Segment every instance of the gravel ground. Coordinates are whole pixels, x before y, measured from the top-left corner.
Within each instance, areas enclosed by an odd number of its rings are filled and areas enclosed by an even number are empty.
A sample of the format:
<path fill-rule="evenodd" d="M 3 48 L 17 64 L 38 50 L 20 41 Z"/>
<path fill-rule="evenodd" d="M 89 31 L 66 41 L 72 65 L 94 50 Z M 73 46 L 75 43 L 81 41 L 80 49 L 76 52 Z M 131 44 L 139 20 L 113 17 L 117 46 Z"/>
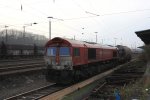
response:
<path fill-rule="evenodd" d="M 36 71 L 38 72 L 33 72 L 22 74 L 14 75 L 10 76 L 0 77 L 0 100 L 1 100 L 8 97 L 15 95 L 19 93 L 25 92 L 30 90 L 38 88 L 42 86 L 44 86 L 52 83 L 48 82 L 46 82 L 44 74 L 44 71 Z"/>

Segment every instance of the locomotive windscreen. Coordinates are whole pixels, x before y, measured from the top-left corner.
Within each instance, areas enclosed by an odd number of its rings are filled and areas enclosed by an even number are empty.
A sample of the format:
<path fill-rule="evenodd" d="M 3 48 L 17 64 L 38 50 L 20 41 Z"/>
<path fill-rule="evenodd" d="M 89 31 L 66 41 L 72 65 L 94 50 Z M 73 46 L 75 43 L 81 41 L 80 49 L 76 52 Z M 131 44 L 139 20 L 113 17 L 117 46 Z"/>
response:
<path fill-rule="evenodd" d="M 96 59 L 96 49 L 92 48 L 89 48 L 88 51 L 88 60 Z"/>
<path fill-rule="evenodd" d="M 62 56 L 69 56 L 70 54 L 69 48 L 67 47 L 60 47 L 60 50 L 59 55 Z"/>
<path fill-rule="evenodd" d="M 70 50 L 69 47 L 49 47 L 47 48 L 47 56 L 56 56 L 56 55 L 58 51 L 57 51 L 57 48 L 59 50 L 59 53 L 58 53 L 60 56 L 69 56 L 70 55 Z M 59 49 L 58 48 L 59 48 Z"/>
<path fill-rule="evenodd" d="M 56 56 L 56 52 L 57 48 L 55 47 L 48 47 L 47 50 L 47 56 Z"/>

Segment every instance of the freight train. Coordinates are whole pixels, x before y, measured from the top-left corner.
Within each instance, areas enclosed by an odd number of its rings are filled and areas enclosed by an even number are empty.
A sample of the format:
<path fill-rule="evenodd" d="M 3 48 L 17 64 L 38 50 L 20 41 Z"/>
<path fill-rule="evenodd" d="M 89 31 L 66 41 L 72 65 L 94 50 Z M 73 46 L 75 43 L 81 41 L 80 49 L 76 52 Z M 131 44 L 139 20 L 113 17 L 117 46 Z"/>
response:
<path fill-rule="evenodd" d="M 0 47 L 0 59 L 16 58 L 22 58 L 27 57 L 25 58 L 32 57 L 36 57 L 40 56 L 39 57 L 44 55 L 44 46 L 37 46 L 36 44 L 30 45 L 26 45 L 12 44 L 6 44 L 3 42 L 1 42 Z"/>
<path fill-rule="evenodd" d="M 120 48 L 111 46 L 96 44 L 98 43 L 92 43 L 74 40 L 57 37 L 56 37 L 51 40 L 48 41 L 45 46 L 45 52 L 44 57 L 47 68 L 46 79 L 48 81 L 65 84 L 82 79 L 84 77 L 89 77 L 92 75 L 97 74 L 103 71 L 106 69 L 110 68 L 110 64 L 112 68 L 113 67 L 119 63 L 117 62 L 122 62 L 129 61 L 131 58 L 131 53 L 129 48 L 124 46 L 120 46 Z M 109 66 L 103 66 L 105 65 L 103 64 L 108 65 L 109 63 Z"/>
<path fill-rule="evenodd" d="M 120 63 L 123 63 L 127 61 L 130 61 L 132 57 L 132 52 L 130 48 L 126 46 L 119 45 L 115 46 L 118 48 L 118 59 Z"/>

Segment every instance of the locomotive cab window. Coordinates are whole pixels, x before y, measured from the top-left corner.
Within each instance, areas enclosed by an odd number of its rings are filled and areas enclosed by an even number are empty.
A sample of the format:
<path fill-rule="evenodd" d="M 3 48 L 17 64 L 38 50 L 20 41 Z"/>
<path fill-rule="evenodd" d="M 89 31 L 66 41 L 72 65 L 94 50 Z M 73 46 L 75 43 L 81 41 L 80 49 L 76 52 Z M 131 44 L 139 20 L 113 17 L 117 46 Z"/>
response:
<path fill-rule="evenodd" d="M 60 47 L 60 50 L 59 55 L 62 56 L 69 56 L 70 54 L 70 52 L 69 47 Z"/>
<path fill-rule="evenodd" d="M 73 55 L 76 56 L 80 56 L 80 49 L 78 48 L 74 48 L 73 51 Z"/>
<path fill-rule="evenodd" d="M 47 50 L 47 56 L 56 56 L 56 49 L 57 51 L 56 47 L 48 47 Z"/>

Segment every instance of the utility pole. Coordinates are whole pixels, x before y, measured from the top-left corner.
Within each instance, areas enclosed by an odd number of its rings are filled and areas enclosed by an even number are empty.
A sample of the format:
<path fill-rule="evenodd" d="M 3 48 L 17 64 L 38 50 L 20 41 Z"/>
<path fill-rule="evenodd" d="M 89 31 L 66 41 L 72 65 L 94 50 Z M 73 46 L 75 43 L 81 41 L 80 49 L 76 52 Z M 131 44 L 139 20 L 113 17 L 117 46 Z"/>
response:
<path fill-rule="evenodd" d="M 49 38 L 51 41 L 51 19 L 54 19 L 63 21 L 63 19 L 53 18 L 55 17 L 50 16 L 46 18 L 49 18 Z"/>
<path fill-rule="evenodd" d="M 49 38 L 51 41 L 51 19 L 53 19 L 53 17 L 46 17 L 49 18 Z"/>
<path fill-rule="evenodd" d="M 95 32 L 96 36 L 96 44 L 97 42 L 97 33 L 99 32 Z"/>
<path fill-rule="evenodd" d="M 102 45 L 103 43 L 103 38 L 102 40 Z"/>
<path fill-rule="evenodd" d="M 34 23 L 26 24 L 23 26 L 23 37 L 25 43 L 25 39 L 26 27 L 31 26 L 34 24 L 39 24 L 35 22 Z"/>
<path fill-rule="evenodd" d="M 6 44 L 8 40 L 7 28 L 9 26 L 5 25 L 6 33 L 5 40 L 6 38 Z"/>
<path fill-rule="evenodd" d="M 49 38 L 51 41 L 51 18 L 49 21 Z"/>
<path fill-rule="evenodd" d="M 115 42 L 114 46 L 115 45 L 116 47 L 116 42 L 117 38 L 114 38 Z"/>

